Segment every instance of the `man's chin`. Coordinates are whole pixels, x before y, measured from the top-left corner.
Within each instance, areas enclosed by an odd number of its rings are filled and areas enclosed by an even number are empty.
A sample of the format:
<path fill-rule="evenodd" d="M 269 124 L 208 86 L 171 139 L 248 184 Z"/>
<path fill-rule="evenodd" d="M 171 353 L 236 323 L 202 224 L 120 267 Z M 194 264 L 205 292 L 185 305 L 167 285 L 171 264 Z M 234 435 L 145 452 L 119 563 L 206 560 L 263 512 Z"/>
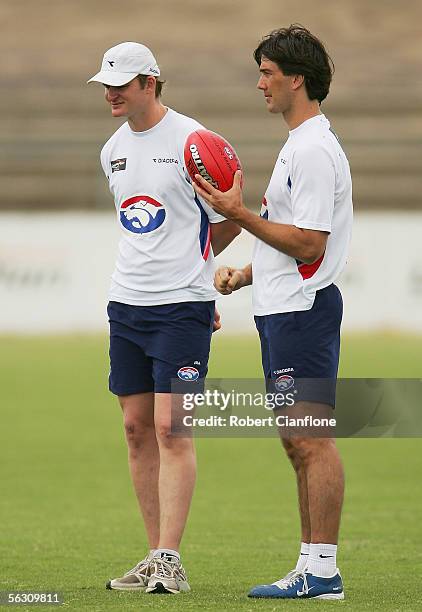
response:
<path fill-rule="evenodd" d="M 278 114 L 282 112 L 282 111 L 279 107 L 271 105 L 270 104 L 267 108 L 268 112 L 272 114 Z"/>
<path fill-rule="evenodd" d="M 118 107 L 116 108 L 112 108 L 111 111 L 113 117 L 121 117 L 125 116 L 125 113 L 122 107 Z"/>

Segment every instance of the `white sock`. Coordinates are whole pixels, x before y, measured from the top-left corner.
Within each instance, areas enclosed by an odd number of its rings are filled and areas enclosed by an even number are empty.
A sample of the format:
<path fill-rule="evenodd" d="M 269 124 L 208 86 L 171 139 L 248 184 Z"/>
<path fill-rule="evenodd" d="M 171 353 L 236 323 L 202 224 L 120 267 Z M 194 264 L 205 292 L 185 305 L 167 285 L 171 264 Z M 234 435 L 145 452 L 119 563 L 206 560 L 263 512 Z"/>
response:
<path fill-rule="evenodd" d="M 307 566 L 307 571 L 314 575 L 327 578 L 335 575 L 337 570 L 336 559 L 337 545 L 319 543 L 317 544 L 311 543 Z"/>
<path fill-rule="evenodd" d="M 174 560 L 175 557 L 178 561 L 180 560 L 180 556 L 179 552 L 172 549 L 159 548 L 154 550 L 153 557 L 167 558 L 171 558 L 168 560 Z"/>
<path fill-rule="evenodd" d="M 301 545 L 300 552 L 296 566 L 295 570 L 302 572 L 304 571 L 307 565 L 309 553 L 310 545 L 309 543 L 301 542 Z"/>

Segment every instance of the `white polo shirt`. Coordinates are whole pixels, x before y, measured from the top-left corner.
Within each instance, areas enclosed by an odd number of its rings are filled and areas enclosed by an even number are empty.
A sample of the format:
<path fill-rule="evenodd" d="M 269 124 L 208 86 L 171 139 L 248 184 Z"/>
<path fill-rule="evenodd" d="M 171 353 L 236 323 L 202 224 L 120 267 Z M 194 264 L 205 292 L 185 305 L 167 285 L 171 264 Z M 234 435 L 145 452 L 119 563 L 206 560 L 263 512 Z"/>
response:
<path fill-rule="evenodd" d="M 117 259 L 110 290 L 110 300 L 136 305 L 156 305 L 188 301 L 203 301 L 214 300 L 218 295 L 213 287 L 214 259 L 210 242 L 210 224 L 224 221 L 223 217 L 217 214 L 196 195 L 184 166 L 184 146 L 187 136 L 193 131 L 204 127 L 194 120 L 169 109 L 159 124 L 144 132 L 133 132 L 126 121 L 107 142 L 101 151 L 101 163 L 115 201 L 118 222 L 121 232 Z"/>
<path fill-rule="evenodd" d="M 325 116 L 321 114 L 308 120 L 289 132 L 289 136 L 279 155 L 263 201 L 261 215 L 272 222 L 293 225 L 299 228 L 329 232 L 325 254 L 315 264 L 307 265 L 279 251 L 260 240 L 256 240 L 252 261 L 253 283 L 253 307 L 255 315 L 263 315 L 312 309 L 316 291 L 336 281 L 346 263 L 352 228 L 352 185 L 349 164 L 338 140 Z"/>

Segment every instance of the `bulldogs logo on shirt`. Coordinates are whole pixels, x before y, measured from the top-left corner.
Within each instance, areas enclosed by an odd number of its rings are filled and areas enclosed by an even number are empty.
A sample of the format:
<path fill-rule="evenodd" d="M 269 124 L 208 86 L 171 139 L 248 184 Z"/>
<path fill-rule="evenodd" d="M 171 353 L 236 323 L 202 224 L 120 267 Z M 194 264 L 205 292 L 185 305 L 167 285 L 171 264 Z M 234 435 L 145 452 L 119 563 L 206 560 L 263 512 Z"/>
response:
<path fill-rule="evenodd" d="M 166 212 L 165 208 L 161 203 L 147 195 L 138 195 L 125 200 L 120 206 L 120 221 L 124 228 L 129 231 L 136 234 L 141 234 L 153 232 L 163 224 L 166 217 Z"/>

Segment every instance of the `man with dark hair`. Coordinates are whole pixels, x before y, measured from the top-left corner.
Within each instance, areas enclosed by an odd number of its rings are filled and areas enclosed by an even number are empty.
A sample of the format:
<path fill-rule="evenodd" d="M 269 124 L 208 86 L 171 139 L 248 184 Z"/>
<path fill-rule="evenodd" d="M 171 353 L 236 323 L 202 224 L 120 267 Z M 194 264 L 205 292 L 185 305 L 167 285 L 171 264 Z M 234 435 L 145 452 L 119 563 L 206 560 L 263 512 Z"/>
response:
<path fill-rule="evenodd" d="M 241 269 L 222 267 L 216 272 L 215 287 L 225 295 L 252 283 L 255 321 L 260 336 L 264 374 L 268 385 L 280 389 L 292 388 L 296 394 L 295 414 L 324 415 L 335 406 L 335 383 L 338 369 L 342 299 L 338 288 L 333 284 L 345 265 L 352 226 L 352 186 L 348 161 L 319 104 L 328 94 L 332 74 L 332 63 L 322 43 L 302 26 L 293 25 L 273 32 L 264 38 L 254 53 L 261 72 L 257 87 L 263 92 L 269 112 L 282 114 L 289 128 L 289 137 L 280 153 L 264 198 L 260 217 L 243 205 L 240 170 L 236 173 L 233 188 L 223 194 L 198 176 L 196 191 L 205 198 L 215 211 L 234 221 L 257 237 L 252 263 Z M 282 443 L 296 472 L 302 533 L 300 553 L 295 569 L 273 584 L 256 586 L 249 592 L 250 597 L 293 599 L 300 598 L 344 599 L 342 580 L 336 564 L 337 543 L 344 488 L 343 468 L 333 437 L 311 437 L 311 430 L 284 436 L 280 428 Z"/>
<path fill-rule="evenodd" d="M 291 76 L 300 71 L 304 79 L 304 84 L 309 100 L 317 100 L 320 104 L 328 95 L 334 69 L 333 63 L 320 40 L 303 27 L 298 25 L 293 25 L 288 28 L 283 28 L 272 32 L 263 39 L 254 52 L 255 60 L 260 67 L 262 56 L 277 64 L 284 75 Z"/>
<path fill-rule="evenodd" d="M 184 145 L 188 134 L 202 127 L 198 122 L 163 105 L 160 98 L 161 89 L 160 70 L 151 51 L 140 43 L 126 42 L 109 49 L 104 56 L 100 72 L 89 80 L 104 84 L 106 100 L 114 118 L 128 118 L 110 138 L 101 150 L 101 163 L 115 201 L 117 220 L 121 234 L 116 265 L 112 278 L 108 311 L 110 326 L 110 389 L 118 398 L 122 410 L 128 449 L 130 472 L 144 522 L 150 550 L 147 555 L 125 574 L 108 582 L 108 589 L 174 593 L 191 590 L 180 560 L 179 548 L 191 503 L 196 471 L 194 446 L 191 438 L 172 436 L 172 412 L 181 396 L 172 393 L 171 380 L 179 378 L 189 383 L 206 377 L 212 330 L 219 326 L 214 307 L 216 292 L 212 284 L 214 273 L 214 256 L 223 250 L 240 231 L 239 227 L 213 211 L 195 193 L 184 165 Z"/>

